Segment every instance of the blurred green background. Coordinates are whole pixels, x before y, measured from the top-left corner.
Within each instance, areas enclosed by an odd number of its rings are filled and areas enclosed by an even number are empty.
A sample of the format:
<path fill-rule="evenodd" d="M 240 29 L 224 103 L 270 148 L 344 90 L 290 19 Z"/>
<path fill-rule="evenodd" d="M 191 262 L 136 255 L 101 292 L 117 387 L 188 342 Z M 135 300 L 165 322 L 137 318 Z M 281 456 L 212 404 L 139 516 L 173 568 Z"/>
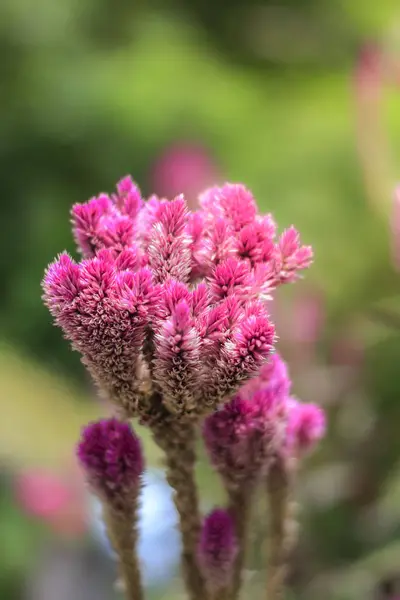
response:
<path fill-rule="evenodd" d="M 0 394 L 2 413 L 0 421 L 0 597 L 5 600 L 61 600 L 59 593 L 36 591 L 32 580 L 56 577 L 45 557 L 57 547 L 64 567 L 83 553 L 91 566 L 92 590 L 101 580 L 95 545 L 72 531 L 78 517 L 58 514 L 56 527 L 48 518 L 37 518 L 15 490 L 21 474 L 46 470 L 72 486 L 72 448 L 81 424 L 101 411 L 78 358 L 54 327 L 40 299 L 43 269 L 60 250 L 75 252 L 69 226 L 69 207 L 102 191 L 111 191 L 119 178 L 130 172 L 145 194 L 186 191 L 190 202 L 211 179 L 241 181 L 251 188 L 263 210 L 273 212 L 281 228 L 294 223 L 315 250 L 315 263 L 304 281 L 279 293 L 273 307 L 280 336 L 280 349 L 290 364 L 298 397 L 322 403 L 330 413 L 329 436 L 303 472 L 300 485 L 302 535 L 293 562 L 291 585 L 294 598 L 394 598 L 394 582 L 400 574 L 400 307 L 399 257 L 395 253 L 400 227 L 393 213 L 393 190 L 400 173 L 400 11 L 398 0 L 220 0 L 166 0 L 162 1 L 51 0 L 2 0 L 0 4 L 0 226 Z M 252 598 L 262 584 L 261 533 L 254 540 L 248 580 Z M 201 463 L 198 473 L 206 502 L 216 501 L 209 471 Z M 149 462 L 157 465 L 159 457 L 147 439 Z M 170 598 L 179 598 L 172 581 Z"/>

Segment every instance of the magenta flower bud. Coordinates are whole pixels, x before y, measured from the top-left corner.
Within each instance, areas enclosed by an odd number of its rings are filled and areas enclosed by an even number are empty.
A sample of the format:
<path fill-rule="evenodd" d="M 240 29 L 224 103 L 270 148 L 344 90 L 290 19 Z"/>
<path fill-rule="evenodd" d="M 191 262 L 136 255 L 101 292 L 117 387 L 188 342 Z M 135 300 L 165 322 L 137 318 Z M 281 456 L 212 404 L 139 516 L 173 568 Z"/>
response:
<path fill-rule="evenodd" d="M 299 232 L 292 226 L 283 232 L 280 238 L 278 247 L 281 255 L 282 265 L 280 276 L 280 282 L 290 282 L 295 280 L 298 276 L 298 271 L 308 268 L 311 265 L 313 256 L 312 250 L 310 246 L 301 246 Z"/>
<path fill-rule="evenodd" d="M 107 195 L 103 194 L 98 197 L 93 198 L 84 204 L 75 204 L 72 208 L 71 212 L 74 238 L 81 253 L 87 258 L 93 257 L 97 251 L 103 247 L 102 237 L 104 232 L 103 222 L 106 216 L 110 214 L 113 210 L 113 205 L 111 200 Z"/>
<path fill-rule="evenodd" d="M 280 447 L 285 430 L 286 418 L 285 402 L 266 388 L 257 391 L 254 395 L 247 399 L 239 394 L 217 411 L 206 418 L 203 428 L 203 437 L 212 464 L 220 474 L 228 489 L 232 490 L 247 485 L 251 486 L 267 469 L 276 449 Z"/>
<path fill-rule="evenodd" d="M 229 587 L 232 579 L 235 560 L 238 552 L 237 540 L 235 534 L 233 521 L 229 512 L 223 509 L 215 509 L 204 519 L 198 547 L 198 559 L 199 565 L 206 580 L 207 585 L 211 593 Z"/>
<path fill-rule="evenodd" d="M 326 419 L 325 414 L 322 408 L 312 403 L 301 403 L 291 398 L 288 404 L 288 420 L 286 432 L 286 447 L 289 453 L 294 456 L 300 457 L 313 450 L 319 441 L 324 437 L 326 429 Z"/>
<path fill-rule="evenodd" d="M 126 176 L 117 183 L 117 195 L 113 198 L 116 204 L 122 214 L 127 215 L 132 219 L 135 219 L 143 205 L 143 202 L 140 191 L 137 185 L 135 184 L 130 176 Z"/>
<path fill-rule="evenodd" d="M 80 440 L 77 447 L 77 456 L 92 491 L 110 503 L 122 503 L 132 500 L 132 495 L 139 493 L 140 478 L 144 470 L 144 463 L 140 441 L 128 423 L 112 418 L 90 423 L 83 428 Z"/>

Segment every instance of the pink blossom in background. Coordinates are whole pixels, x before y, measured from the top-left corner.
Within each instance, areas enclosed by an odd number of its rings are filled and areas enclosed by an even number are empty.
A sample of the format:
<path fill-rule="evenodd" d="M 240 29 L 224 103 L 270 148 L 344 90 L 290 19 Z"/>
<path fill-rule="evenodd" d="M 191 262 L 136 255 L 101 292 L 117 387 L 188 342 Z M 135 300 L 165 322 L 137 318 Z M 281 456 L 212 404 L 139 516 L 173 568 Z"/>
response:
<path fill-rule="evenodd" d="M 326 429 L 326 419 L 324 411 L 320 406 L 310 403 L 302 403 L 294 399 L 288 399 L 288 419 L 286 433 L 286 450 L 292 455 L 299 458 L 313 450 L 319 441 L 324 437 Z"/>
<path fill-rule="evenodd" d="M 369 102 L 378 101 L 381 96 L 385 64 L 383 52 L 379 45 L 370 43 L 363 47 L 359 55 L 355 70 L 354 79 L 358 101 L 362 103 Z"/>
<path fill-rule="evenodd" d="M 308 292 L 295 298 L 292 310 L 292 334 L 294 341 L 300 344 L 314 345 L 318 340 L 323 327 L 325 315 L 325 309 L 322 295 L 310 289 Z"/>
<path fill-rule="evenodd" d="M 16 501 L 25 513 L 44 522 L 57 534 L 71 536 L 79 536 L 86 531 L 87 527 L 84 505 L 85 492 L 83 479 L 77 470 L 64 477 L 53 472 L 35 469 L 20 472 L 16 476 L 14 486 Z"/>
<path fill-rule="evenodd" d="M 384 44 L 369 43 L 364 46 L 359 54 L 353 77 L 355 110 L 356 138 L 360 163 L 367 199 L 370 207 L 381 215 L 385 213 L 386 201 L 389 196 L 392 185 L 392 159 L 388 133 L 385 126 L 383 96 L 388 85 L 398 81 L 399 67 L 399 61 L 392 58 Z"/>
<path fill-rule="evenodd" d="M 168 147 L 158 159 L 153 166 L 151 174 L 151 185 L 157 196 L 171 198 L 183 193 L 187 200 L 189 207 L 194 208 L 197 203 L 197 197 L 201 190 L 208 187 L 214 182 L 220 178 L 219 169 L 207 149 L 194 143 L 176 143 Z"/>

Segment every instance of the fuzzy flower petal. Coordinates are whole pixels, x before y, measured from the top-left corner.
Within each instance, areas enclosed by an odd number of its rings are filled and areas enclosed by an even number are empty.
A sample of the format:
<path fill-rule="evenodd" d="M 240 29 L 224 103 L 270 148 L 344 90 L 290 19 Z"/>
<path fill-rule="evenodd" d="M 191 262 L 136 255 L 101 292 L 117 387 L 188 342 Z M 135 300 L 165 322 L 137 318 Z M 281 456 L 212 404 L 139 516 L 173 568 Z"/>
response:
<path fill-rule="evenodd" d="M 154 380 L 161 390 L 164 403 L 172 413 L 192 412 L 195 407 L 195 399 L 200 383 L 199 376 L 200 354 L 200 338 L 190 313 L 190 306 L 185 300 L 181 300 L 173 310 L 171 318 L 164 323 L 161 329 L 155 336 L 155 351 L 153 365 Z"/>
<path fill-rule="evenodd" d="M 184 282 L 188 280 L 191 268 L 190 238 L 186 231 L 187 217 L 187 213 L 186 204 L 182 196 L 171 202 L 162 204 L 158 207 L 157 216 L 152 228 L 152 234 L 150 243 L 148 248 L 149 260 L 149 265 L 153 271 L 154 275 L 156 281 L 162 283 L 169 278 L 173 278 Z"/>

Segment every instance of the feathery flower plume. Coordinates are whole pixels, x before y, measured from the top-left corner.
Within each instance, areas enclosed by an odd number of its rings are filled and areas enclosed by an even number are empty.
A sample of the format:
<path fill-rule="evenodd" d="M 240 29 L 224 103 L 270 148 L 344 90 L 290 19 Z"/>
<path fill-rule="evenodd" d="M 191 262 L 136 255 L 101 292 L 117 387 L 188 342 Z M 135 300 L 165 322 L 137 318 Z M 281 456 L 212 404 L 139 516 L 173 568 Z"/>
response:
<path fill-rule="evenodd" d="M 136 549 L 138 535 L 136 526 L 139 494 L 144 463 L 140 442 L 128 424 L 113 418 L 88 424 L 83 430 L 77 449 L 77 456 L 92 491 L 97 494 L 102 503 L 103 515 L 108 535 L 119 560 L 120 573 L 127 596 L 127 600 L 142 600 L 143 594 L 140 572 Z"/>
<path fill-rule="evenodd" d="M 205 582 L 197 564 L 196 550 L 201 523 L 194 475 L 195 459 L 195 425 L 204 415 L 211 414 L 204 427 L 205 438 L 213 461 L 231 492 L 230 506 L 239 546 L 244 544 L 246 519 L 240 524 L 241 499 L 250 497 L 244 483 L 255 483 L 268 467 L 286 426 L 285 399 L 288 389 L 287 377 L 278 360 L 275 368 L 265 366 L 273 351 L 275 332 L 265 304 L 278 285 L 294 281 L 312 261 L 311 248 L 301 245 L 297 231 L 292 227 L 278 237 L 272 216 L 259 216 L 254 196 L 242 184 L 227 184 L 207 190 L 200 198 L 200 210 L 190 212 L 182 195 L 171 201 L 153 196 L 145 201 L 131 179 L 127 177 L 118 182 L 116 194 L 104 194 L 72 209 L 73 234 L 84 259 L 77 263 L 64 252 L 47 270 L 43 281 L 44 299 L 57 325 L 78 352 L 99 387 L 126 417 L 136 416 L 151 428 L 156 441 L 166 454 L 167 478 L 175 490 L 175 501 L 181 518 L 183 572 L 191 600 L 204 600 Z M 117 520 L 107 495 L 108 526 L 122 564 L 127 566 L 126 549 L 131 545 L 133 512 Z M 139 585 L 136 565 L 131 563 L 125 579 L 134 583 L 128 591 L 133 598 Z M 94 463 L 85 461 L 91 469 L 93 485 L 109 484 L 103 494 L 114 489 L 110 479 L 100 480 Z M 258 388 L 238 390 L 262 369 Z M 237 558 L 239 578 L 232 584 L 237 593 L 242 560 Z M 102 439 L 97 429 L 88 429 L 93 439 Z M 113 440 L 106 442 L 116 452 Z"/>
<path fill-rule="evenodd" d="M 140 441 L 135 435 L 128 423 L 112 418 L 90 423 L 83 429 L 77 449 L 77 455 L 92 491 L 102 498 L 114 505 L 123 505 L 132 501 L 132 495 L 137 495 L 140 484 L 140 478 L 144 469 L 144 464 Z"/>
<path fill-rule="evenodd" d="M 97 383 L 113 402 L 125 408 L 131 413 L 136 412 L 139 395 L 139 386 L 138 373 L 140 366 L 140 354 L 144 341 L 146 328 L 157 304 L 157 287 L 153 286 L 151 272 L 145 267 L 135 272 L 117 270 L 116 262 L 107 251 L 102 250 L 96 257 L 77 264 L 66 254 L 62 254 L 47 270 L 44 281 L 44 299 L 55 319 L 56 324 L 63 329 L 66 337 L 71 341 L 74 348 L 82 354 L 84 363 L 88 368 Z"/>
<path fill-rule="evenodd" d="M 211 594 L 220 590 L 229 588 L 232 580 L 234 564 L 238 550 L 233 521 L 231 516 L 227 510 L 217 508 L 207 515 L 203 522 L 198 548 L 198 555 L 199 565 L 202 570 Z"/>
<path fill-rule="evenodd" d="M 265 364 L 259 376 L 241 388 L 240 392 L 229 401 L 222 408 L 206 418 L 203 429 L 203 437 L 212 463 L 221 475 L 227 487 L 232 489 L 251 485 L 264 473 L 283 442 L 286 427 L 287 411 L 286 400 L 290 385 L 285 364 L 279 356 L 275 355 L 270 363 Z"/>

